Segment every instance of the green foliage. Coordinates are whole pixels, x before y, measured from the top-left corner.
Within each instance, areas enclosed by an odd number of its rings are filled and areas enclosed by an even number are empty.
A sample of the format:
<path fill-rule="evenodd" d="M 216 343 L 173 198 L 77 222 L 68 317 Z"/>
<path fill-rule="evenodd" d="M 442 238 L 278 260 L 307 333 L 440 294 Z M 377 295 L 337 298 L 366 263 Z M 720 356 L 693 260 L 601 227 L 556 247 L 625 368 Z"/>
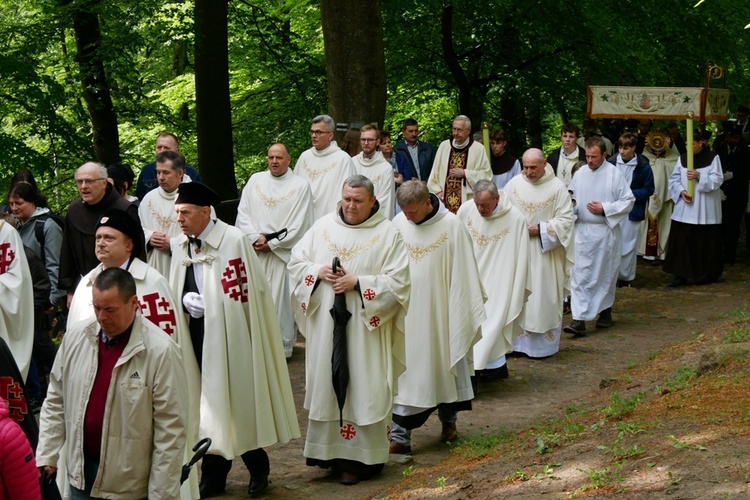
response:
<path fill-rule="evenodd" d="M 516 439 L 515 434 L 504 431 L 490 432 L 486 434 L 476 434 L 472 435 L 467 439 L 462 439 L 456 447 L 457 452 L 467 458 L 475 458 L 487 455 L 499 444 L 508 442 Z"/>
<path fill-rule="evenodd" d="M 724 339 L 724 343 L 737 343 L 746 342 L 750 340 L 750 328 L 744 327 L 732 330 L 728 336 Z"/>
<path fill-rule="evenodd" d="M 609 406 L 603 409 L 602 412 L 605 416 L 611 419 L 618 420 L 632 412 L 636 405 L 646 397 L 643 393 L 639 393 L 633 396 L 623 399 L 621 395 L 617 392 L 614 392 L 610 397 L 610 402 Z"/>

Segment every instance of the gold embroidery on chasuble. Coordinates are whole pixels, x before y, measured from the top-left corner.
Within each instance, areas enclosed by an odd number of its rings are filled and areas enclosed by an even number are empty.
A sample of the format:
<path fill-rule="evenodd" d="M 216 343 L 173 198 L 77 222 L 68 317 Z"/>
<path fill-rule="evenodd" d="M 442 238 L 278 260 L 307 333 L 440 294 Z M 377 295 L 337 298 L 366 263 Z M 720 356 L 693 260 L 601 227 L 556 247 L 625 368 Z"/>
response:
<path fill-rule="evenodd" d="M 520 207 L 527 215 L 531 215 L 540 212 L 544 209 L 553 204 L 556 198 L 556 194 L 552 194 L 549 198 L 543 201 L 539 202 L 530 202 L 523 199 L 518 192 L 517 188 L 513 188 L 513 195 L 517 201 Z"/>
<path fill-rule="evenodd" d="M 324 230 L 323 237 L 327 244 L 329 250 L 343 262 L 350 262 L 355 257 L 363 253 L 379 242 L 381 235 L 379 234 L 375 235 L 367 242 L 361 245 L 349 247 L 338 245 L 332 241 L 328 230 Z"/>
<path fill-rule="evenodd" d="M 260 186 L 256 184 L 255 186 L 255 190 L 261 200 L 268 209 L 272 209 L 294 197 L 298 191 L 296 188 L 290 191 L 286 194 L 280 197 L 276 198 L 271 197 L 264 194 Z"/>
<path fill-rule="evenodd" d="M 148 205 L 149 211 L 159 227 L 161 228 L 161 232 L 168 233 L 168 230 L 177 222 L 177 218 L 176 214 L 168 216 L 164 216 L 157 212 L 150 201 Z"/>
<path fill-rule="evenodd" d="M 482 248 L 501 239 L 506 236 L 509 232 L 509 228 L 505 228 L 500 232 L 495 234 L 487 235 L 480 234 L 474 225 L 472 219 L 467 219 L 467 225 L 473 240 L 474 240 L 479 247 Z"/>
<path fill-rule="evenodd" d="M 469 147 L 461 151 L 451 149 L 448 160 L 448 171 L 445 182 L 444 193 L 444 200 L 446 208 L 450 211 L 455 214 L 462 203 L 462 192 L 463 178 L 454 177 L 450 175 L 450 169 L 457 168 L 465 170 L 468 160 Z"/>
<path fill-rule="evenodd" d="M 646 246 L 649 247 L 656 247 L 658 244 L 658 223 L 657 219 L 652 219 L 649 213 L 648 218 Z"/>
<path fill-rule="evenodd" d="M 315 181 L 320 177 L 325 175 L 337 167 L 337 163 L 333 162 L 325 167 L 318 169 L 313 169 L 309 167 L 306 163 L 303 166 L 305 170 L 311 181 Z"/>
<path fill-rule="evenodd" d="M 448 239 L 448 235 L 447 232 L 443 232 L 438 238 L 437 240 L 429 245 L 422 247 L 405 243 L 406 248 L 414 262 L 418 262 L 428 255 L 434 251 Z"/>

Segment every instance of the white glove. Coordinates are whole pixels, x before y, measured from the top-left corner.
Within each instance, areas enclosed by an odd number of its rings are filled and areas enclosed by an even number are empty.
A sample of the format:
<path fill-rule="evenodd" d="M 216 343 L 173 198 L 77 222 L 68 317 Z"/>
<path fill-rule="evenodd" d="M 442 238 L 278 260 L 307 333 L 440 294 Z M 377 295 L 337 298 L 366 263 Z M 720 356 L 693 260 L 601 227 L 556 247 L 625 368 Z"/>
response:
<path fill-rule="evenodd" d="M 184 306 L 187 310 L 191 317 L 198 319 L 203 317 L 205 312 L 205 308 L 203 299 L 202 295 L 195 292 L 187 292 L 183 297 L 182 301 Z"/>

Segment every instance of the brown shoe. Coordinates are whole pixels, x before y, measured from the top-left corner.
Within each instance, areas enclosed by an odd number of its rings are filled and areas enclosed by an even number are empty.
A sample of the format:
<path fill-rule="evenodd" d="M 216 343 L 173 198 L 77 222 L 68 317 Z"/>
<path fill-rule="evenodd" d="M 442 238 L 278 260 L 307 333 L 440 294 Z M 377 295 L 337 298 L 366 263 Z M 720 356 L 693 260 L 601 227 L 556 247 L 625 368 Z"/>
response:
<path fill-rule="evenodd" d="M 389 451 L 390 454 L 409 455 L 413 452 L 411 446 L 404 445 L 394 440 L 390 442 Z"/>
<path fill-rule="evenodd" d="M 602 311 L 601 311 L 596 323 L 596 328 L 607 328 L 612 325 L 611 308 L 608 308 Z"/>
<path fill-rule="evenodd" d="M 445 442 L 455 442 L 458 438 L 457 431 L 455 423 L 443 423 L 442 425 L 441 440 Z"/>
<path fill-rule="evenodd" d="M 573 320 L 569 325 L 564 327 L 563 331 L 567 333 L 571 333 L 575 336 L 585 336 L 586 328 L 585 322 L 581 320 Z"/>

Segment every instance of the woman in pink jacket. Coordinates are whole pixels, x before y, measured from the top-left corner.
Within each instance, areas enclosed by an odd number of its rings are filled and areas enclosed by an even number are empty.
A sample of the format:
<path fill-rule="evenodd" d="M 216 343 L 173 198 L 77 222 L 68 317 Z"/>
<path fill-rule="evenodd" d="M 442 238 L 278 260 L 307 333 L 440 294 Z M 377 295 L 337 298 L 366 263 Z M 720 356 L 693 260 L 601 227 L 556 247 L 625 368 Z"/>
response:
<path fill-rule="evenodd" d="M 0 397 L 0 500 L 37 500 L 41 498 L 38 475 L 33 452 L 25 434 L 16 422 L 9 417 L 9 409 L 5 400 Z"/>

